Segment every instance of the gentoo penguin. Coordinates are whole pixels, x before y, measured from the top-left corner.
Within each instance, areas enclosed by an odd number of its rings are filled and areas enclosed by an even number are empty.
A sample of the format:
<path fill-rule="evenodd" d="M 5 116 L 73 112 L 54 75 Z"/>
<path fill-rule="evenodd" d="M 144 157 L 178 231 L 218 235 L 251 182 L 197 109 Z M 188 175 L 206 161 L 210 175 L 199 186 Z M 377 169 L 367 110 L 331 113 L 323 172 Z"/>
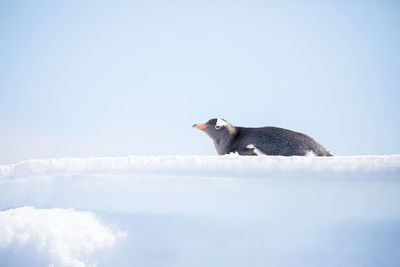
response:
<path fill-rule="evenodd" d="M 333 156 L 325 148 L 310 137 L 304 134 L 282 128 L 272 127 L 250 128 L 234 126 L 223 119 L 219 118 L 217 119 L 212 119 L 203 124 L 194 124 L 193 127 L 203 131 L 212 138 L 216 149 L 219 155 L 228 154 L 232 152 L 241 155 L 271 155 L 294 156 L 316 155 L 317 156 Z"/>

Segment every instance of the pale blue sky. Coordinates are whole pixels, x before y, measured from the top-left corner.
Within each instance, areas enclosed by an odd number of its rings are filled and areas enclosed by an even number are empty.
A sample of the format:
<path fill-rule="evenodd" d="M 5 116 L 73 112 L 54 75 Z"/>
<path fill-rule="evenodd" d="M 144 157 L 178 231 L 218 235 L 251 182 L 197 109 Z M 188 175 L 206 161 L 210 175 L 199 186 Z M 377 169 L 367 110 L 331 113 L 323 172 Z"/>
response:
<path fill-rule="evenodd" d="M 187 154 L 216 155 L 211 140 L 206 135 L 191 128 L 192 123 L 203 122 L 214 117 L 222 117 L 238 126 L 279 126 L 306 133 L 321 143 L 335 155 L 380 154 L 400 153 L 400 4 L 396 1 L 149 1 L 12 1 L 0 1 L 0 165 L 30 158 Z"/>

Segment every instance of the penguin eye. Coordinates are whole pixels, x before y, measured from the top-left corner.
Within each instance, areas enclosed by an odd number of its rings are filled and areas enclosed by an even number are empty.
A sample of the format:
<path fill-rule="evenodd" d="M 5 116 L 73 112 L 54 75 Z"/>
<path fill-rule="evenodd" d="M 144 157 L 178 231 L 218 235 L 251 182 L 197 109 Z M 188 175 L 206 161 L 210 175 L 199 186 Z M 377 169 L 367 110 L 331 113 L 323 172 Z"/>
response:
<path fill-rule="evenodd" d="M 220 129 L 222 127 L 217 125 L 215 127 L 216 129 Z"/>

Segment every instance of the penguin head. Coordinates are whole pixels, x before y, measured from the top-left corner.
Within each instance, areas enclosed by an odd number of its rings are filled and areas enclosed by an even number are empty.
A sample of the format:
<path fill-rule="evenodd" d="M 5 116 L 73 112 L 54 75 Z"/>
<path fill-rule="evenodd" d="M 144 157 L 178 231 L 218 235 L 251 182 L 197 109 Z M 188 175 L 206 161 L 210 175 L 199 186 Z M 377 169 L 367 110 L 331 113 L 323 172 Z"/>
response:
<path fill-rule="evenodd" d="M 220 118 L 214 118 L 216 119 L 211 119 L 205 123 L 203 124 L 194 124 L 192 127 L 203 131 L 212 138 L 215 143 L 219 143 L 223 140 L 227 140 L 230 136 L 234 134 L 236 131 L 235 127 L 229 123 L 225 120 Z"/>

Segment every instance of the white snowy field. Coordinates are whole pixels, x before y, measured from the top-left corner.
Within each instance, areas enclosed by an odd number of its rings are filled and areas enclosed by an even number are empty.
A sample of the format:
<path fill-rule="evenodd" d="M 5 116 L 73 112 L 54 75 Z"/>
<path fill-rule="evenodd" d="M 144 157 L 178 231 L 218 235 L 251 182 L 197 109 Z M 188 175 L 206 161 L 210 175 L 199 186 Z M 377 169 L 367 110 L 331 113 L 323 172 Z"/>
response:
<path fill-rule="evenodd" d="M 182 156 L 29 160 L 14 164 L 0 166 L 0 266 L 222 266 L 386 266 L 400 266 L 400 155 L 331 157 L 245 157 L 230 155 L 226 156 Z"/>

